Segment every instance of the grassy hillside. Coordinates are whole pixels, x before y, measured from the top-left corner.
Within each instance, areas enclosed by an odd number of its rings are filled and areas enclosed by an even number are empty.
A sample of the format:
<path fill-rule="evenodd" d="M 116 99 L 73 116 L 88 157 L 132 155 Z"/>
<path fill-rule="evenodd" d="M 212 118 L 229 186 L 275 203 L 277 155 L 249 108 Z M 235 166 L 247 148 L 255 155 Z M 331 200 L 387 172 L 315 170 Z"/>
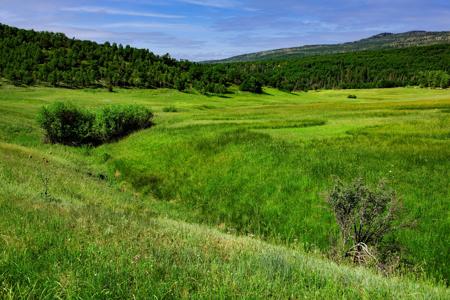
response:
<path fill-rule="evenodd" d="M 450 43 L 450 31 L 440 32 L 414 31 L 410 32 L 394 34 L 390 33 L 384 33 L 368 38 L 353 42 L 339 44 L 323 45 L 311 45 L 258 52 L 236 56 L 226 59 L 208 62 L 210 63 L 219 63 L 242 62 L 266 60 L 275 60 L 296 59 L 308 56 L 329 54 L 338 53 L 344 53 L 368 50 L 376 50 L 398 48 L 404 48 L 414 46 L 422 46 L 438 44 L 446 44 Z"/>
<path fill-rule="evenodd" d="M 85 154 L 60 147 L 26 147 L 0 141 L 0 248 L 0 299 L 17 299 L 94 298 L 98 299 L 151 298 L 280 298 L 425 299 L 443 299 L 450 296 L 448 289 L 423 282 L 416 282 L 403 278 L 386 278 L 364 269 L 340 266 L 296 250 L 273 246 L 248 237 L 237 237 L 204 227 L 167 219 L 154 207 L 159 205 L 150 198 L 119 190 L 107 182 L 91 175 L 89 168 L 72 163 L 73 158 L 83 163 Z M 49 179 L 48 196 L 43 193 L 43 179 L 46 175 Z"/>
<path fill-rule="evenodd" d="M 46 274 L 58 274 L 63 277 L 49 282 L 64 280 L 80 289 L 93 278 L 96 268 L 102 268 L 103 275 L 113 272 L 117 286 L 105 289 L 123 289 L 123 281 L 131 272 L 140 278 L 146 271 L 130 266 L 121 273 L 122 266 L 128 263 L 125 248 L 136 242 L 134 255 L 153 257 L 155 246 L 149 246 L 143 255 L 137 252 L 146 234 L 136 235 L 161 217 L 214 226 L 224 232 L 253 235 L 271 242 L 313 252 L 328 253 L 337 241 L 337 227 L 321 195 L 331 187 L 333 175 L 349 180 L 361 175 L 372 183 L 386 177 L 402 197 L 406 208 L 404 219 L 417 221 L 416 227 L 401 230 L 388 238 L 395 245 L 404 267 L 427 277 L 448 282 L 449 206 L 449 123 L 450 95 L 448 90 L 433 90 L 412 88 L 298 93 L 283 93 L 269 88 L 260 96 L 238 92 L 230 96 L 212 97 L 181 93 L 171 90 L 119 90 L 115 93 L 98 90 L 76 90 L 45 88 L 20 88 L 4 86 L 0 90 L 0 134 L 2 157 L 0 162 L 5 191 L 1 193 L 6 234 L 2 231 L 4 254 L 0 266 L 5 290 L 25 291 L 36 283 L 38 291 L 60 289 L 45 280 Z M 73 102 L 85 107 L 95 107 L 113 103 L 144 104 L 156 112 L 156 127 L 132 135 L 121 141 L 96 148 L 75 148 L 42 144 L 42 133 L 34 120 L 40 106 L 57 100 Z M 187 281 L 178 281 L 168 265 L 159 266 L 166 276 L 154 280 L 166 292 L 173 283 L 176 293 L 196 273 L 203 259 L 191 261 L 197 251 L 180 249 L 175 242 L 168 251 L 177 251 L 184 259 L 179 267 Z M 207 264 L 194 289 L 221 283 L 223 276 L 229 276 L 223 295 L 233 292 L 237 280 L 232 274 L 209 277 Z M 256 283 L 244 280 L 242 291 L 250 292 L 255 284 L 265 291 L 264 278 Z M 85 263 L 99 261 L 95 268 L 85 267 L 79 274 L 73 256 Z M 243 256 L 234 256 L 240 264 L 223 267 L 229 270 L 244 264 L 251 270 Z M 339 283 L 328 292 L 349 296 Z M 91 291 L 108 281 L 106 277 L 97 281 Z M 67 232 L 67 237 L 52 237 L 54 232 Z M 33 260 L 42 252 L 49 256 L 41 261 Z M 100 263 L 110 260 L 118 259 L 111 267 Z M 12 255 L 21 249 L 27 259 Z M 292 293 L 299 293 L 303 288 L 292 286 Z M 348 93 L 357 94 L 357 99 L 347 99 Z M 282 275 L 279 287 L 289 282 Z M 119 226 L 132 226 L 126 230 L 114 230 Z M 17 267 L 14 277 L 4 277 Z M 148 261 L 147 268 L 157 268 L 156 264 Z M 170 106 L 178 112 L 162 112 Z M 222 274 L 220 262 L 214 274 Z M 170 221 L 176 229 L 183 224 Z M 155 239 L 162 233 L 155 229 Z M 192 242 L 192 249 L 202 247 Z M 44 274 L 36 271 L 44 266 Z"/>

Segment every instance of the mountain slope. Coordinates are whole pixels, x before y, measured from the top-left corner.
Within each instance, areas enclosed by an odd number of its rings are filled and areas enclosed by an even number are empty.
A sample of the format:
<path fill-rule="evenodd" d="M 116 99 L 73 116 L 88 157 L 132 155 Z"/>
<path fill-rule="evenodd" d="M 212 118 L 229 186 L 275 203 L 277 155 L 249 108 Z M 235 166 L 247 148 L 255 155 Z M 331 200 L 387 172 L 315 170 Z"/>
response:
<path fill-rule="evenodd" d="M 240 62 L 279 59 L 292 59 L 315 55 L 353 52 L 365 50 L 374 50 L 398 48 L 404 48 L 414 46 L 422 46 L 438 44 L 446 44 L 450 43 L 450 31 L 437 32 L 415 31 L 397 34 L 389 33 L 383 33 L 364 39 L 358 41 L 339 44 L 327 45 L 309 45 L 300 47 L 286 48 L 253 53 L 236 56 L 222 60 L 210 61 L 210 63 L 219 63 Z"/>

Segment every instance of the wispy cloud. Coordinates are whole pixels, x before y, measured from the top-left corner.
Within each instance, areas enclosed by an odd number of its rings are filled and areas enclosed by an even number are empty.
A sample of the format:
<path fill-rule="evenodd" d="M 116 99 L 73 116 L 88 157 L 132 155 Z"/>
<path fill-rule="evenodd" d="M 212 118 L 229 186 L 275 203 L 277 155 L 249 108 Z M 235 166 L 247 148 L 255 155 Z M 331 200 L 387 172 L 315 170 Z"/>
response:
<path fill-rule="evenodd" d="M 105 7 L 87 6 L 79 6 L 77 7 L 64 7 L 59 10 L 64 11 L 81 13 L 85 13 L 104 14 L 111 15 L 134 16 L 143 17 L 164 18 L 175 19 L 180 18 L 184 18 L 184 16 L 170 14 L 166 14 L 151 12 L 140 11 L 130 10 L 123 10 Z"/>
<path fill-rule="evenodd" d="M 130 28 L 137 29 L 171 29 L 187 31 L 196 27 L 190 24 L 180 23 L 174 23 L 152 22 L 118 22 L 116 23 L 108 23 L 100 25 L 101 28 L 118 29 L 132 29 Z"/>
<path fill-rule="evenodd" d="M 180 0 L 180 2 L 196 5 L 203 6 L 218 8 L 229 8 L 239 6 L 237 5 L 239 4 L 234 1 L 228 0 Z"/>

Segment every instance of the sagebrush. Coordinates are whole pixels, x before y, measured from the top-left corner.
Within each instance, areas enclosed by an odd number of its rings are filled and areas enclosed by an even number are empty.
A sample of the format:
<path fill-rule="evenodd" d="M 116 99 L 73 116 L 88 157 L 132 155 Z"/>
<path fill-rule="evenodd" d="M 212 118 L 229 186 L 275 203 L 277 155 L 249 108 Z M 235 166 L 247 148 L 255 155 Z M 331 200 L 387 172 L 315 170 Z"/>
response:
<path fill-rule="evenodd" d="M 333 188 L 327 197 L 327 201 L 331 206 L 340 229 L 346 250 L 346 255 L 353 257 L 354 261 L 360 263 L 365 262 L 367 257 L 374 258 L 368 249 L 369 246 L 376 247 L 383 238 L 389 233 L 393 231 L 396 227 L 394 222 L 398 219 L 400 208 L 400 203 L 396 194 L 392 189 L 387 186 L 385 181 L 381 180 L 375 188 L 372 188 L 365 183 L 363 179 L 359 178 L 348 184 L 346 184 L 340 180 L 337 180 Z"/>

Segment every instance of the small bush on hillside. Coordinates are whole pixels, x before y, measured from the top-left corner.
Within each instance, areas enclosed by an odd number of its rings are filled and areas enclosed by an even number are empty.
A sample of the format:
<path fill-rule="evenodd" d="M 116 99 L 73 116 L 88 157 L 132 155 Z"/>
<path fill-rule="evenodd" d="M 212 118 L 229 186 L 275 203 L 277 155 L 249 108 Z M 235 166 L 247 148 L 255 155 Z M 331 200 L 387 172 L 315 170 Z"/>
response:
<path fill-rule="evenodd" d="M 145 107 L 141 106 L 127 105 L 118 105 L 116 106 L 110 106 L 104 108 L 97 113 L 94 131 L 100 141 L 107 142 L 127 135 L 134 131 L 147 128 L 153 125 L 152 121 L 153 115 L 151 111 Z"/>
<path fill-rule="evenodd" d="M 38 122 L 45 132 L 46 140 L 52 143 L 58 143 L 68 145 L 79 145 L 92 143 L 95 138 L 95 134 L 92 129 L 95 121 L 95 115 L 89 112 L 76 107 L 72 104 L 62 103 L 58 102 L 46 107 L 42 108 L 38 116 Z"/>
<path fill-rule="evenodd" d="M 79 108 L 71 104 L 58 102 L 42 108 L 38 116 L 38 122 L 45 132 L 47 142 L 76 146 L 83 145 L 96 145 L 122 137 L 134 131 L 152 126 L 153 113 L 145 107 L 139 106 L 114 106 L 106 107 L 95 113 L 90 112 Z"/>
<path fill-rule="evenodd" d="M 220 83 L 213 83 L 208 85 L 208 90 L 210 93 L 219 94 L 225 94 L 227 93 L 227 89 L 225 85 Z"/>
<path fill-rule="evenodd" d="M 198 81 L 194 82 L 193 87 L 200 93 L 204 95 L 213 94 L 224 94 L 228 91 L 225 85 L 221 83 L 205 83 L 201 81 Z"/>
<path fill-rule="evenodd" d="M 169 107 L 164 107 L 163 110 L 163 112 L 178 112 L 177 108 L 174 106 L 167 106 Z"/>
<path fill-rule="evenodd" d="M 346 256 L 353 256 L 354 262 L 361 263 L 365 262 L 368 257 L 372 256 L 368 250 L 368 246 L 376 247 L 386 235 L 395 229 L 394 222 L 398 215 L 400 205 L 398 200 L 394 191 L 386 187 L 385 181 L 380 181 L 377 187 L 373 189 L 367 186 L 362 179 L 358 179 L 349 184 L 345 184 L 338 180 L 329 194 L 326 201 L 331 205 L 343 238 L 344 244 L 347 247 Z"/>
<path fill-rule="evenodd" d="M 357 96 L 355 95 L 348 95 L 348 97 L 346 98 L 351 99 L 357 99 Z"/>
<path fill-rule="evenodd" d="M 179 91 L 183 92 L 187 89 L 188 85 L 188 80 L 183 78 L 178 78 L 180 79 L 176 79 L 174 84 L 174 88 L 178 90 Z"/>
<path fill-rule="evenodd" d="M 295 84 L 292 82 L 286 81 L 284 81 L 279 84 L 279 90 L 286 92 L 293 92 L 295 89 Z"/>

